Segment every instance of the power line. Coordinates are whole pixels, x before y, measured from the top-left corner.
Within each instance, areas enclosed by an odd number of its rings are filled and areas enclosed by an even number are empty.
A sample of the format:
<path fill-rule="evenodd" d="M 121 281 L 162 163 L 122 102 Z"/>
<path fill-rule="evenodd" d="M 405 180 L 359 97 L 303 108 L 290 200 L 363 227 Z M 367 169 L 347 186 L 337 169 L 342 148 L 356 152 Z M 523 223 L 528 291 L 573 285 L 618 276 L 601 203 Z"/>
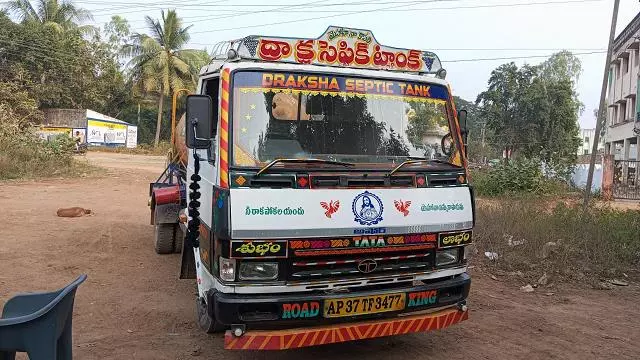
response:
<path fill-rule="evenodd" d="M 522 59 L 535 58 L 548 58 L 554 54 L 548 54 L 546 55 L 537 55 L 519 56 L 505 57 L 483 58 L 466 59 L 446 60 L 441 60 L 441 62 L 445 63 L 462 62 L 483 61 L 506 60 Z M 599 54 L 606 53 L 606 50 L 599 51 L 583 52 L 572 53 L 572 55 L 577 55 L 575 56 L 584 55 Z"/>
<path fill-rule="evenodd" d="M 301 19 L 288 20 L 274 23 L 266 23 L 227 28 L 207 30 L 190 33 L 192 34 L 207 33 L 234 30 L 262 27 L 267 26 L 287 24 L 302 22 L 346 16 L 356 14 L 361 14 L 382 11 L 387 11 L 391 9 L 409 6 L 412 5 L 397 5 L 393 6 L 381 8 L 347 12 L 341 14 L 331 15 Z M 493 8 L 500 7 L 532 6 L 539 5 L 570 4 L 592 2 L 600 2 L 605 0 L 565 0 L 563 1 L 551 1 L 527 3 L 503 4 L 482 5 L 466 6 L 459 6 L 443 8 L 442 7 L 425 9 L 412 9 L 410 10 L 423 11 L 441 10 L 462 9 Z"/>
<path fill-rule="evenodd" d="M 260 13 L 267 13 L 277 11 L 281 13 L 286 12 L 296 12 L 298 11 L 306 13 L 311 11 L 316 12 L 320 12 L 322 11 L 315 8 L 321 7 L 332 6 L 335 4 L 316 4 L 322 1 L 314 1 L 314 2 L 302 4 L 290 5 L 279 8 L 256 11 L 242 11 L 215 17 L 210 17 L 210 15 L 202 15 L 190 17 L 182 17 L 183 20 L 188 19 L 193 22 L 199 22 L 233 17 L 237 16 L 252 15 Z M 366 1 L 355 2 L 347 5 L 353 6 L 357 4 L 379 5 L 392 3 L 393 4 L 403 3 L 409 5 L 398 5 L 401 6 L 408 6 L 417 5 L 425 3 L 458 1 L 468 1 L 466 0 L 420 0 L 391 2 L 381 2 L 381 0 L 370 0 Z M 286 10 L 292 7 L 299 9 L 307 9 L 305 10 Z M 337 11 L 341 13 L 345 13 L 345 11 Z"/>

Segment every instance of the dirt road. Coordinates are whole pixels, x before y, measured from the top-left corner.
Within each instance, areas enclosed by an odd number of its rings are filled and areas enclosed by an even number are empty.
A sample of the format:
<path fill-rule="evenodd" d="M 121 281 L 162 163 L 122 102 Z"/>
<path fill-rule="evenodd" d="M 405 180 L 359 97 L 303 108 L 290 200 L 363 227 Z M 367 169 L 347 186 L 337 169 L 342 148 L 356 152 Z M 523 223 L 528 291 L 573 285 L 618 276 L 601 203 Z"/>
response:
<path fill-rule="evenodd" d="M 77 293 L 74 321 L 74 350 L 76 359 L 330 359 L 621 359 L 640 359 L 640 326 L 637 320 L 639 291 L 635 286 L 606 291 L 552 288 L 525 295 L 513 280 L 496 281 L 479 272 L 474 273 L 470 302 L 470 320 L 440 332 L 404 336 L 275 353 L 243 352 L 225 352 L 221 335 L 205 335 L 194 324 L 195 285 L 193 281 L 177 279 L 179 260 L 177 255 L 159 256 L 154 253 L 147 204 L 148 182 L 157 177 L 164 160 L 159 157 L 137 157 L 115 154 L 89 155 L 90 160 L 111 168 L 102 178 L 14 183 L 0 183 L 0 205 L 5 223 L 0 229 L 0 307 L 14 292 L 57 289 L 84 272 L 90 276 Z M 81 206 L 93 209 L 96 216 L 72 219 L 55 217 L 56 209 L 70 206 Z"/>

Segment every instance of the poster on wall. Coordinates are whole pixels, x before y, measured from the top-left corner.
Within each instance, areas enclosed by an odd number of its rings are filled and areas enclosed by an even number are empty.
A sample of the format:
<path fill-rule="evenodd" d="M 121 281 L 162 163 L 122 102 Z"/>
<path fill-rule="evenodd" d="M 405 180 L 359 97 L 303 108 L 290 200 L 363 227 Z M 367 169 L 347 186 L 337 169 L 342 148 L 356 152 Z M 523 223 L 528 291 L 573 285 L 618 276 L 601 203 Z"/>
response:
<path fill-rule="evenodd" d="M 126 147 L 129 148 L 136 148 L 137 146 L 137 126 L 128 126 L 127 128 Z"/>
<path fill-rule="evenodd" d="M 82 128 L 74 128 L 73 130 L 73 134 L 72 136 L 74 140 L 79 139 L 80 144 L 81 143 L 85 143 L 86 141 L 86 129 Z"/>
<path fill-rule="evenodd" d="M 90 143 L 119 144 L 125 145 L 126 141 L 127 125 L 123 124 L 114 123 L 95 120 L 88 120 L 87 125 L 87 141 Z"/>
<path fill-rule="evenodd" d="M 60 135 L 66 135 L 71 137 L 72 132 L 72 128 L 60 127 L 41 127 L 37 132 L 41 140 L 51 141 L 54 138 Z"/>

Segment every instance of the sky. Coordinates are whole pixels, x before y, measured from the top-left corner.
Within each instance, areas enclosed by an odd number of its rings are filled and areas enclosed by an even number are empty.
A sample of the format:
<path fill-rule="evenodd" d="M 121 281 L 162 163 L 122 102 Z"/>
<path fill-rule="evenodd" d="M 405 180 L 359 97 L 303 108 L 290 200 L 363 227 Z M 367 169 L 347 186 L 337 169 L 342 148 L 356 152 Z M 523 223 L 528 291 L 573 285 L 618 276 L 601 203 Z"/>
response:
<path fill-rule="evenodd" d="M 254 35 L 315 38 L 321 35 L 329 25 L 333 25 L 371 30 L 380 44 L 396 47 L 429 50 L 437 53 L 448 73 L 447 78 L 454 94 L 473 102 L 486 87 L 490 72 L 503 63 L 513 61 L 518 65 L 540 63 L 553 53 L 565 49 L 577 53 L 582 62 L 583 71 L 577 84 L 577 91 L 585 108 L 579 120 L 582 128 L 596 127 L 593 111 L 598 106 L 614 0 L 347 0 L 269 0 L 134 0 L 128 1 L 74 0 L 75 5 L 92 11 L 96 24 L 104 24 L 115 14 L 127 18 L 134 32 L 146 32 L 144 16 L 160 18 L 162 9 L 175 9 L 186 25 L 192 25 L 190 48 L 209 48 L 217 42 Z M 616 35 L 620 32 L 640 10 L 640 2 L 636 0 L 621 0 Z M 506 57 L 531 57 L 524 59 L 507 59 L 485 60 Z"/>

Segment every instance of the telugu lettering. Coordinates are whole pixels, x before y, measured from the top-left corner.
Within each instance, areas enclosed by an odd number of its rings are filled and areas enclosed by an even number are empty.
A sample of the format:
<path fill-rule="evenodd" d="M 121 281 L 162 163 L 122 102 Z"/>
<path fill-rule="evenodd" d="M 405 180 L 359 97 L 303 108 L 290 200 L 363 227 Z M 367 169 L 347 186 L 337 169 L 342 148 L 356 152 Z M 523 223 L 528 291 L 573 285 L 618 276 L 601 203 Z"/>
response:
<path fill-rule="evenodd" d="M 288 42 L 284 41 L 280 41 L 265 39 L 261 39 L 259 45 L 259 55 L 262 59 L 266 60 L 275 61 L 279 60 L 283 58 L 287 58 L 291 53 L 291 46 Z"/>

